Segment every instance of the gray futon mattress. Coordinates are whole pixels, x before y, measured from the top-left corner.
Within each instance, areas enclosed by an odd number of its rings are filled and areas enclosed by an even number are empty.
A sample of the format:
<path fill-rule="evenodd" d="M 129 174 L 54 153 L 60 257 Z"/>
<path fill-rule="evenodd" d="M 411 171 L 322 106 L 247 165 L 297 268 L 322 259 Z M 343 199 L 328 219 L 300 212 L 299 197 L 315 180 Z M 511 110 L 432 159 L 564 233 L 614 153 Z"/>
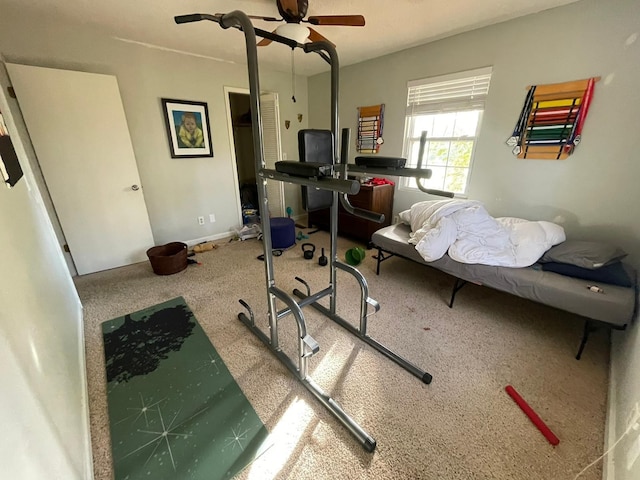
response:
<path fill-rule="evenodd" d="M 454 261 L 447 255 L 434 262 L 427 262 L 422 258 L 413 245 L 408 243 L 411 228 L 404 224 L 396 224 L 381 229 L 373 234 L 372 241 L 375 246 L 422 264 L 430 266 L 466 281 L 486 286 L 589 318 L 618 326 L 622 326 L 630 322 L 634 314 L 636 298 L 636 289 L 606 284 L 597 284 L 603 289 L 602 293 L 592 291 L 588 288 L 592 282 L 541 270 L 539 265 L 525 268 L 513 268 L 492 266 L 477 264 L 465 264 Z"/>

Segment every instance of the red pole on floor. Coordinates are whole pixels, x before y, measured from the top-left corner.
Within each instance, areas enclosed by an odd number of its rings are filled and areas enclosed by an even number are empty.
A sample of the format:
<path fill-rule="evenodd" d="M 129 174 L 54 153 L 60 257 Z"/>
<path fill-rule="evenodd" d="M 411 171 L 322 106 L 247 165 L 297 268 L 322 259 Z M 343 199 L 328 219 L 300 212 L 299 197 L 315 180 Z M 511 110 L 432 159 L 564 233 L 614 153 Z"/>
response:
<path fill-rule="evenodd" d="M 554 446 L 558 445 L 560 441 L 556 435 L 552 432 L 544 422 L 536 413 L 518 393 L 512 386 L 509 385 L 505 387 L 506 391 L 524 412 L 550 443 Z"/>

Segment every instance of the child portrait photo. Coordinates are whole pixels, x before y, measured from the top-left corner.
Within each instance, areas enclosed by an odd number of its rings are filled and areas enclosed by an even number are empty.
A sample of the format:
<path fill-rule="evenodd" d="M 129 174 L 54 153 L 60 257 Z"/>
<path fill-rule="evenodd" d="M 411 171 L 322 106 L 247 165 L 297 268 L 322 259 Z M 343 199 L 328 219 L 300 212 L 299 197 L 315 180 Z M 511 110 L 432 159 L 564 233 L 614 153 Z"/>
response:
<path fill-rule="evenodd" d="M 209 123 L 207 104 L 202 102 L 195 102 L 163 98 L 162 103 L 164 111 L 168 139 L 172 158 L 212 157 L 213 153 Z"/>

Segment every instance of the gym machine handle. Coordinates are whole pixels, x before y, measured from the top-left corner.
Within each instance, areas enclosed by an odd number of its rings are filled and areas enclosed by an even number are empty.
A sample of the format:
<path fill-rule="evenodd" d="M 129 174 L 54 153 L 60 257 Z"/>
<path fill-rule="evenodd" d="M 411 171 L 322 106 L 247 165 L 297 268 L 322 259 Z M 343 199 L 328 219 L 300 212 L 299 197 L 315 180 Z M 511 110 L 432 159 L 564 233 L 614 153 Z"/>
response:
<path fill-rule="evenodd" d="M 378 213 L 352 206 L 346 194 L 340 195 L 340 202 L 343 208 L 349 213 L 374 222 L 380 223 L 384 222 L 385 218 L 384 214 Z M 346 179 L 347 167 L 347 161 L 350 138 L 350 130 L 346 128 L 342 129 L 341 144 L 341 173 L 344 179 Z"/>
<path fill-rule="evenodd" d="M 418 155 L 418 164 L 417 168 L 381 168 L 360 166 L 353 164 L 348 164 L 348 171 L 384 176 L 414 177 L 418 187 L 422 192 L 434 195 L 453 198 L 455 194 L 452 192 L 428 188 L 421 183 L 423 178 L 429 179 L 433 172 L 429 169 L 422 169 L 422 163 L 427 136 L 427 132 L 423 130 L 420 140 L 420 147 Z M 348 150 L 345 152 L 344 144 L 348 144 L 350 135 L 348 129 L 342 129 L 342 141 L 343 149 L 341 159 L 343 176 L 346 176 Z M 343 207 L 348 210 L 343 201 Z"/>
<path fill-rule="evenodd" d="M 344 209 L 349 213 L 374 222 L 380 223 L 384 222 L 385 218 L 385 214 L 378 213 L 353 206 L 349 201 L 347 194 L 343 194 L 340 198 L 341 203 Z"/>
<path fill-rule="evenodd" d="M 360 189 L 360 184 L 355 180 L 346 180 L 336 179 L 332 177 L 302 177 L 281 173 L 272 169 L 262 169 L 257 173 L 261 178 L 272 179 L 289 183 L 293 183 L 306 186 L 334 191 L 341 193 L 352 194 L 357 194 Z"/>
<path fill-rule="evenodd" d="M 416 178 L 416 182 L 418 187 L 421 191 L 429 194 L 452 198 L 454 197 L 454 193 L 446 191 L 426 188 L 428 187 L 423 186 L 420 178 Z M 418 158 L 418 170 L 422 169 L 422 164 L 427 136 L 427 131 L 422 131 L 420 140 Z"/>
<path fill-rule="evenodd" d="M 188 14 L 176 16 L 175 15 L 174 19 L 177 24 L 181 24 L 186 23 L 195 22 L 203 20 L 209 20 L 217 22 L 219 21 L 219 17 L 213 15 L 207 14 L 193 13 L 195 14 Z"/>

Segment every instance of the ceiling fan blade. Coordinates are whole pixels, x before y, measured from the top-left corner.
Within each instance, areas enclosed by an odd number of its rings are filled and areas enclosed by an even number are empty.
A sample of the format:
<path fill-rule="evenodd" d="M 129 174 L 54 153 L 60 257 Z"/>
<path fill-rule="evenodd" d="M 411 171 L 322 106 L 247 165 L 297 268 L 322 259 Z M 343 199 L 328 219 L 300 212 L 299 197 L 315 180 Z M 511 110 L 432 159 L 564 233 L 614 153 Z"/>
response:
<path fill-rule="evenodd" d="M 285 20 L 281 18 L 279 18 L 253 15 L 249 15 L 247 16 L 251 19 L 261 20 L 269 22 L 279 22 Z"/>
<path fill-rule="evenodd" d="M 308 39 L 312 42 L 325 41 L 329 43 L 335 47 L 335 44 L 334 44 L 321 34 L 312 28 L 309 28 L 309 35 Z"/>
<path fill-rule="evenodd" d="M 309 16 L 307 21 L 313 25 L 328 26 L 365 26 L 365 21 L 364 16 L 360 15 L 326 15 L 324 16 Z"/>
<path fill-rule="evenodd" d="M 281 6 L 284 11 L 290 12 L 291 15 L 295 17 L 299 14 L 298 4 L 298 0 L 279 0 L 279 2 Z"/>

